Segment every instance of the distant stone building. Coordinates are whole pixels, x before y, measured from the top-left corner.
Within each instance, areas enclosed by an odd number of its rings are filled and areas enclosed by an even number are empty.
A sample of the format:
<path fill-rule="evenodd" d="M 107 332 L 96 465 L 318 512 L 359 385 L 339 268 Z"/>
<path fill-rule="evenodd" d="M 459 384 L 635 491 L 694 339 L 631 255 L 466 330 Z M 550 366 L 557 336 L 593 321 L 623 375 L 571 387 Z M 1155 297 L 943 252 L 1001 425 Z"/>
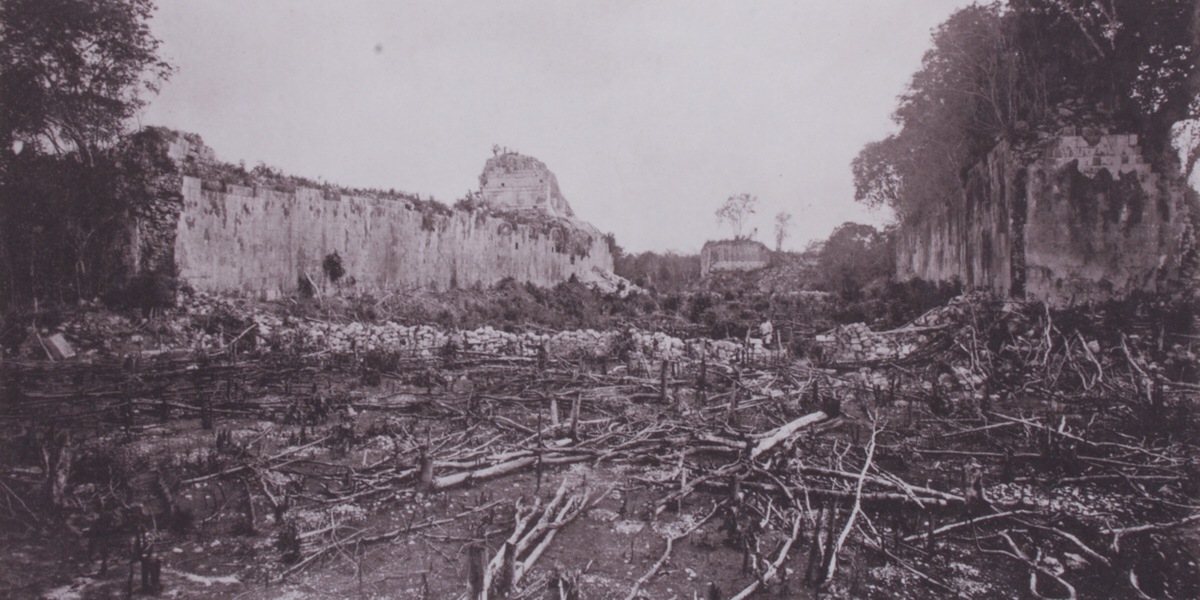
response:
<path fill-rule="evenodd" d="M 701 251 L 701 276 L 705 277 L 714 272 L 743 271 L 750 271 L 764 268 L 769 265 L 771 253 L 768 247 L 759 242 L 751 240 L 720 240 L 706 242 Z"/>
<path fill-rule="evenodd" d="M 479 178 L 481 196 L 484 202 L 494 208 L 516 210 L 536 209 L 553 216 L 574 217 L 574 213 L 561 192 L 555 175 L 538 159 L 513 152 L 505 152 L 488 159 Z"/>

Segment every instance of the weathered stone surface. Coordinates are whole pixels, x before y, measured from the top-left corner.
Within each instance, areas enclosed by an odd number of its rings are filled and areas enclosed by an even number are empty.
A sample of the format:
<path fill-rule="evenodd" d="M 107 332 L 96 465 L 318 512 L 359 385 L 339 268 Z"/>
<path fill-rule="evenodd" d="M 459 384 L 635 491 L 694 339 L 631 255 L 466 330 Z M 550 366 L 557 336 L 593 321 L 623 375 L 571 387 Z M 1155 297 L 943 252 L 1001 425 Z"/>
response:
<path fill-rule="evenodd" d="M 574 212 L 561 193 L 556 176 L 540 160 L 512 152 L 505 152 L 488 160 L 479 178 L 481 195 L 485 203 L 494 208 L 516 210 L 535 209 L 553 216 L 574 217 Z"/>
<path fill-rule="evenodd" d="M 601 233 L 588 223 L 575 219 L 553 176 L 539 160 L 509 153 L 489 160 L 480 183 L 517 191 L 516 196 L 494 196 L 493 209 L 454 210 L 401 193 L 339 193 L 333 185 L 311 190 L 307 180 L 221 164 L 197 135 L 151 128 L 148 169 L 121 222 L 122 232 L 104 250 L 105 270 L 114 282 L 129 282 L 146 275 L 175 276 L 201 292 L 250 293 L 271 298 L 297 291 L 301 279 L 310 281 L 323 293 L 385 292 L 416 288 L 439 290 L 491 285 L 508 278 L 547 287 L 575 278 L 609 292 L 626 293 L 630 285 L 612 274 L 613 259 Z M 336 252 L 345 275 L 332 282 L 321 268 L 326 257 Z M 541 195 L 524 194 L 521 181 L 544 183 Z M 517 214 L 523 202 L 535 211 Z"/>
<path fill-rule="evenodd" d="M 490 285 L 506 278 L 548 287 L 576 277 L 581 281 L 612 287 L 613 259 L 601 233 L 589 224 L 575 219 L 549 170 L 537 159 L 509 153 L 489 160 L 481 177 L 484 197 L 497 209 L 534 208 L 537 214 L 497 214 L 483 210 L 452 210 L 406 197 L 365 197 L 340 194 L 331 187 L 314 190 L 280 176 L 259 188 L 260 179 L 219 163 L 198 136 L 163 130 L 161 173 L 154 176 L 148 197 L 134 205 L 128 216 L 126 240 L 115 251 L 127 274 L 176 273 L 197 291 L 255 293 L 271 298 L 296 291 L 301 279 L 309 280 L 324 292 L 382 292 L 416 288 L 437 290 Z M 335 282 L 326 277 L 322 264 L 334 252 L 340 257 L 345 275 Z M 228 183 L 231 173 L 254 187 Z M 487 194 L 493 187 L 509 192 Z"/>
<path fill-rule="evenodd" d="M 65 360 L 73 357 L 77 354 L 61 333 L 56 333 L 45 338 L 44 342 L 48 351 L 55 360 Z"/>
<path fill-rule="evenodd" d="M 968 173 L 965 196 L 903 224 L 898 242 L 897 276 L 933 280 L 959 279 L 969 288 L 987 289 L 1002 295 L 1041 300 L 1057 304 L 1112 298 L 1135 290 L 1160 291 L 1186 284 L 1183 263 L 1191 250 L 1195 202 L 1178 176 L 1159 174 L 1145 161 L 1136 135 L 1059 135 L 1032 158 L 1024 158 L 1002 143 Z"/>
<path fill-rule="evenodd" d="M 187 298 L 169 326 L 176 348 L 211 351 L 223 348 L 225 343 L 240 332 L 210 333 L 207 329 L 190 327 L 197 319 L 217 314 L 236 314 L 255 326 L 248 334 L 259 352 L 269 353 L 274 351 L 307 352 L 331 351 L 338 354 L 380 352 L 427 357 L 441 356 L 449 346 L 458 351 L 535 358 L 544 347 L 547 356 L 566 359 L 591 358 L 615 358 L 626 355 L 632 360 L 672 360 L 685 357 L 698 359 L 703 354 L 714 360 L 728 361 L 738 356 L 766 360 L 778 352 L 764 347 L 748 347 L 735 340 L 682 339 L 660 332 L 653 332 L 632 328 L 606 331 L 580 330 L 509 332 L 485 326 L 470 330 L 445 329 L 430 325 L 406 325 L 391 321 L 342 323 L 279 316 L 258 305 L 245 306 L 234 298 L 199 293 Z M 134 326 L 122 317 L 105 313 L 81 313 L 77 320 L 64 324 L 64 329 L 74 340 L 104 337 L 106 344 L 112 337 L 111 330 L 134 330 Z"/>
<path fill-rule="evenodd" d="M 751 240 L 721 240 L 706 242 L 701 251 L 701 277 L 706 276 L 712 272 L 723 271 L 748 271 L 764 268 L 770 264 L 770 250 L 762 243 Z"/>
<path fill-rule="evenodd" d="M 501 218 L 463 211 L 425 213 L 404 202 L 345 196 L 328 198 L 318 190 L 298 189 L 293 193 L 229 186 L 224 192 L 204 190 L 199 179 L 186 177 L 183 188 L 183 213 L 178 223 L 174 252 L 181 277 L 198 289 L 211 292 L 260 292 L 269 295 L 296 291 L 298 279 L 306 274 L 332 290 L 338 287 L 326 281 L 321 267 L 325 256 L 337 251 L 347 272 L 338 286 L 358 291 L 381 291 L 415 287 L 438 290 L 478 285 L 489 286 L 507 277 L 544 286 L 557 284 L 575 275 L 584 280 L 592 278 L 593 268 L 611 272 L 613 260 L 600 232 L 584 222 L 563 218 L 532 224 L 515 224 Z"/>

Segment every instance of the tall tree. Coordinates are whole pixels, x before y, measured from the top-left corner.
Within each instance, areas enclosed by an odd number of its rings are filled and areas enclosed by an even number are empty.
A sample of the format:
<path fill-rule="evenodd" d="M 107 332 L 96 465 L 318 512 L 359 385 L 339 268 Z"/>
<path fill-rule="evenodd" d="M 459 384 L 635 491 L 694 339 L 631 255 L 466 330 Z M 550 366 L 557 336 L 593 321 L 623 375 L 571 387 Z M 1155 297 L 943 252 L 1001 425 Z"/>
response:
<path fill-rule="evenodd" d="M 1056 133 L 1064 126 L 1104 125 L 1114 130 L 1141 133 L 1151 149 L 1164 147 L 1172 124 L 1184 118 L 1198 116 L 1199 104 L 1193 103 L 1200 78 L 1200 43 L 1196 42 L 1200 13 L 1195 0 L 1009 0 L 1007 4 L 971 5 L 955 13 L 934 31 L 931 47 L 892 115 L 901 129 L 894 135 L 864 147 L 852 164 L 858 200 L 871 204 L 889 204 L 902 219 L 920 218 L 923 211 L 961 197 L 961 173 L 982 158 L 1001 139 L 1018 145 L 1037 140 L 1040 133 Z"/>
<path fill-rule="evenodd" d="M 750 216 L 756 213 L 757 197 L 748 193 L 741 193 L 729 197 L 715 213 L 719 222 L 727 224 L 732 228 L 735 240 L 746 239 L 742 232 Z"/>
<path fill-rule="evenodd" d="M 774 231 L 776 243 L 776 251 L 781 253 L 783 241 L 790 236 L 791 223 L 792 215 L 784 210 L 776 214 L 774 221 Z"/>
<path fill-rule="evenodd" d="M 4 0 L 0 5 L 0 147 L 8 149 L 16 141 L 48 147 L 58 154 L 74 151 L 88 163 L 98 149 L 112 143 L 123 131 L 126 121 L 145 104 L 143 92 L 155 92 L 173 69 L 157 55 L 160 42 L 151 34 L 148 22 L 155 7 L 151 0 Z"/>
<path fill-rule="evenodd" d="M 1001 67 L 992 60 L 1000 43 L 1001 10 L 995 5 L 982 6 L 974 5 L 957 12 L 934 31 L 932 48 L 925 54 L 921 70 L 915 73 L 893 116 L 902 129 L 894 136 L 867 145 L 852 163 L 857 199 L 872 204 L 889 204 L 901 219 L 917 216 L 925 206 L 943 203 L 961 191 L 959 172 L 981 148 L 990 148 L 1008 120 L 1003 111 L 995 108 L 1004 104 L 1000 89 L 988 89 L 992 82 L 1000 82 Z"/>
<path fill-rule="evenodd" d="M 146 181 L 141 165 L 160 153 L 146 151 L 150 138 L 131 136 L 123 149 L 118 147 L 130 118 L 145 104 L 144 94 L 156 91 L 173 69 L 157 56 L 160 43 L 150 32 L 149 21 L 155 5 L 149 0 L 0 0 L 0 289 L 0 303 L 64 290 L 63 279 L 72 279 L 76 294 L 88 294 L 102 278 L 93 267 L 100 259 L 101 237 L 119 235 L 117 222 L 134 194 Z"/>
<path fill-rule="evenodd" d="M 890 277 L 894 270 L 894 236 L 891 230 L 881 231 L 869 225 L 847 222 L 837 227 L 819 251 L 818 264 L 823 281 L 822 286 L 828 291 L 837 293 L 847 300 L 856 300 L 861 297 L 863 288 L 873 281 Z"/>

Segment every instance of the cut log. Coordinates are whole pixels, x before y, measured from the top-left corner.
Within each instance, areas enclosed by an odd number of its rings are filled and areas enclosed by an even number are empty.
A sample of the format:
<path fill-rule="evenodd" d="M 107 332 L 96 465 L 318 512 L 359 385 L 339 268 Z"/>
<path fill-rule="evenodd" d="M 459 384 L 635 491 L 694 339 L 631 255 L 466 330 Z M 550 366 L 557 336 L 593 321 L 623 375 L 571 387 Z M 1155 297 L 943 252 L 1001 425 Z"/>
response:
<path fill-rule="evenodd" d="M 759 440 L 751 452 L 751 458 L 756 458 L 766 452 L 795 435 L 800 430 L 817 423 L 827 420 L 829 416 L 823 411 L 817 411 L 794 420 L 776 429 L 759 435 Z"/>

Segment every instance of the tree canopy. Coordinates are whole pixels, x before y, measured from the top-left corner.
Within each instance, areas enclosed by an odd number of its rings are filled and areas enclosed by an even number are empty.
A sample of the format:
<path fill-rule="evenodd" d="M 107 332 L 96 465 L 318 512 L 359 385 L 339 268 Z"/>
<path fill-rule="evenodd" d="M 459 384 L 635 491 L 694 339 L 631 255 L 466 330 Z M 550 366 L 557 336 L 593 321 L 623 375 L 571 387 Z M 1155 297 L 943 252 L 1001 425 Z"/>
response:
<path fill-rule="evenodd" d="M 635 254 L 622 254 L 614 257 L 614 269 L 615 273 L 631 281 L 637 286 L 662 292 L 676 292 L 681 291 L 700 279 L 701 264 L 699 254 L 679 254 L 672 252 L 659 253 L 647 251 Z"/>
<path fill-rule="evenodd" d="M 1098 126 L 1143 134 L 1151 146 L 1164 144 L 1172 123 L 1196 114 L 1195 96 L 1200 60 L 1197 39 L 1198 8 L 1194 0 L 1011 0 L 1006 4 L 972 5 L 958 11 L 933 32 L 931 48 L 900 99 L 893 118 L 900 127 L 898 133 L 865 146 L 852 163 L 857 200 L 874 205 L 886 204 L 895 208 L 901 219 L 917 217 L 928 207 L 944 203 L 961 193 L 961 173 L 1002 140 L 1022 145 L 1037 139 L 1039 133 L 1055 133 L 1064 126 Z"/>
<path fill-rule="evenodd" d="M 153 92 L 171 74 L 171 67 L 158 57 L 159 41 L 150 34 L 149 21 L 155 5 L 149 0 L 1 0 L 0 5 L 0 304 L 71 292 L 84 298 L 124 283 L 105 249 L 122 245 L 127 231 L 118 218 L 158 192 L 154 173 L 162 172 L 166 141 L 161 132 L 148 130 L 126 136 L 129 119 L 145 104 L 144 93 Z"/>
<path fill-rule="evenodd" d="M 727 224 L 733 229 L 734 239 L 746 239 L 749 237 L 742 234 L 748 220 L 756 211 L 757 197 L 748 193 L 741 193 L 729 197 L 715 213 L 719 222 Z"/>
<path fill-rule="evenodd" d="M 6 149 L 16 140 L 39 146 L 45 145 L 60 155 L 73 150 L 90 159 L 95 150 L 113 141 L 124 131 L 126 121 L 144 105 L 143 92 L 152 91 L 171 74 L 171 67 L 157 55 L 160 42 L 151 34 L 148 23 L 155 6 L 150 0 L 6 0 L 0 4 L 0 144 Z"/>
<path fill-rule="evenodd" d="M 776 243 L 776 252 L 782 251 L 782 245 L 784 240 L 790 236 L 791 223 L 792 215 L 784 210 L 776 214 L 774 221 L 774 231 Z"/>
<path fill-rule="evenodd" d="M 894 233 L 889 230 L 881 231 L 870 225 L 848 222 L 837 227 L 819 251 L 818 264 L 822 287 L 827 291 L 837 293 L 847 300 L 857 300 L 867 285 L 877 280 L 887 280 L 894 272 Z"/>

